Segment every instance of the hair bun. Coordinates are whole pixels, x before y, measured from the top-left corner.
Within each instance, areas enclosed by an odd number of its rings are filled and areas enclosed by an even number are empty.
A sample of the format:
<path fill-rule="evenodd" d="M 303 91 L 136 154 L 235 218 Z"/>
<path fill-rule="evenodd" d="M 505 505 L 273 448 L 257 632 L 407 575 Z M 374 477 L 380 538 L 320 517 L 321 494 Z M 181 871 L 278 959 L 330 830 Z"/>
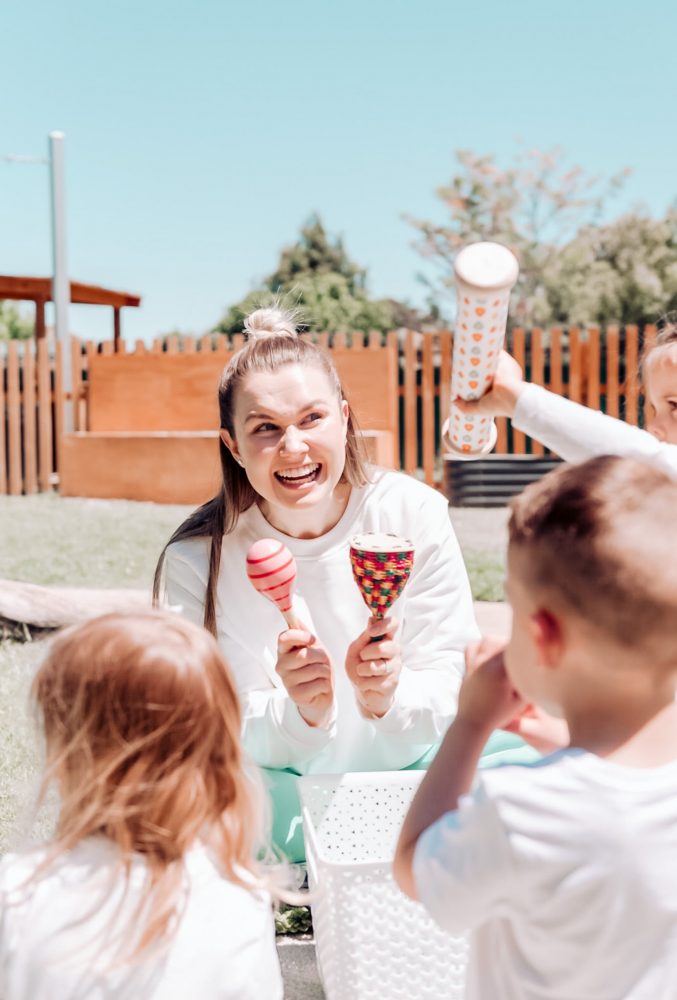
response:
<path fill-rule="evenodd" d="M 274 307 L 259 308 L 244 319 L 244 331 L 248 340 L 252 340 L 268 336 L 285 336 L 294 338 L 298 337 L 294 312 Z"/>

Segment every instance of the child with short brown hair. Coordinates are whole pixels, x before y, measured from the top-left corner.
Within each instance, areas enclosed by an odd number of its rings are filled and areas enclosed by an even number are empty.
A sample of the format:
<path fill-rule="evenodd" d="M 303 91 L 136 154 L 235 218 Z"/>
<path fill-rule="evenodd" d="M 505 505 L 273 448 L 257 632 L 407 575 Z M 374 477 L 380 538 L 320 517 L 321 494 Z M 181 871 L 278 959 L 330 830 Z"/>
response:
<path fill-rule="evenodd" d="M 606 456 L 559 469 L 532 486 L 513 502 L 508 559 L 508 595 L 513 608 L 513 633 L 505 651 L 491 646 L 470 653 L 457 716 L 404 821 L 395 863 L 396 878 L 405 892 L 421 901 L 443 927 L 473 931 L 467 997 L 510 1000 L 610 1000 L 677 997 L 677 635 L 677 486 L 665 473 L 634 460 Z M 513 721 L 528 701 L 567 721 L 571 745 L 534 764 L 499 767 L 474 776 L 486 733 Z"/>

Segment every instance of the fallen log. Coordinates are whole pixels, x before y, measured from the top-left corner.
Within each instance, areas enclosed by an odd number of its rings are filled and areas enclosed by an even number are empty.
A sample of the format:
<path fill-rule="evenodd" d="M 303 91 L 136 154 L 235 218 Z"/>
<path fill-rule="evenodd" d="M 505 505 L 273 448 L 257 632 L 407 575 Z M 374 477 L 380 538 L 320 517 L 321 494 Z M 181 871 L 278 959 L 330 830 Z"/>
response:
<path fill-rule="evenodd" d="M 149 607 L 151 603 L 150 591 L 135 589 L 109 589 L 45 586 L 17 581 L 0 579 L 0 623 L 8 627 L 15 622 L 20 633 L 22 624 L 30 630 L 51 630 L 78 623 L 108 612 L 117 611 L 133 611 Z"/>

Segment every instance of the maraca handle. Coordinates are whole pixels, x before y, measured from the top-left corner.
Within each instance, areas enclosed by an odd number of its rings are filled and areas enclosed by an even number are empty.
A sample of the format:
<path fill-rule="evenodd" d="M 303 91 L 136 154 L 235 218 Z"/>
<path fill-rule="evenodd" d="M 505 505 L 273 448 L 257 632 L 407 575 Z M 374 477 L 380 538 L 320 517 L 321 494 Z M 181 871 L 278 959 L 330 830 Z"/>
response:
<path fill-rule="evenodd" d="M 290 629 L 303 629 L 303 625 L 299 621 L 291 607 L 289 610 L 281 612 L 287 624 Z"/>

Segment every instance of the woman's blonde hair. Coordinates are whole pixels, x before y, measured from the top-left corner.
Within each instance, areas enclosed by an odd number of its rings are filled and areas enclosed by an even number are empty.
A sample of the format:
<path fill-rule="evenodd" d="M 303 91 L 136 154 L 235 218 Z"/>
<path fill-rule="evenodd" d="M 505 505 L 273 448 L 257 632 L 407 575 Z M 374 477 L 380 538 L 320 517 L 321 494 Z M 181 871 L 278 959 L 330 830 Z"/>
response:
<path fill-rule="evenodd" d="M 230 673 L 214 639 L 205 630 L 169 612 L 147 611 L 130 614 L 108 614 L 66 631 L 56 639 L 35 678 L 32 690 L 45 728 L 47 765 L 41 791 L 41 800 L 52 782 L 58 785 L 61 802 L 55 836 L 35 876 L 86 837 L 102 835 L 115 845 L 128 876 L 133 856 L 143 855 L 149 876 L 149 892 L 136 914 L 143 915 L 143 926 L 135 928 L 131 958 L 166 940 L 185 904 L 184 855 L 199 839 L 207 844 L 224 877 L 249 889 L 260 884 L 255 854 L 263 842 L 264 806 L 257 774 L 246 769 L 240 745 L 240 708 Z"/>
<path fill-rule="evenodd" d="M 284 366 L 293 364 L 316 367 L 325 373 L 339 402 L 346 397 L 330 354 L 298 334 L 293 312 L 273 307 L 256 310 L 243 321 L 247 340 L 245 346 L 232 357 L 222 373 L 218 391 L 220 426 L 235 437 L 233 417 L 236 392 L 246 377 L 253 372 L 275 372 Z M 159 600 L 164 555 L 168 546 L 179 540 L 196 537 L 211 538 L 208 582 L 205 595 L 204 626 L 216 636 L 215 595 L 219 572 L 223 535 L 234 530 L 240 515 L 257 501 L 258 495 L 250 484 L 245 471 L 235 460 L 221 439 L 220 452 L 223 485 L 218 495 L 194 511 L 173 534 L 162 552 L 156 568 L 153 587 L 153 597 L 156 604 Z M 346 443 L 346 459 L 341 480 L 353 486 L 364 486 L 368 481 L 364 447 L 356 420 L 349 406 Z"/>

